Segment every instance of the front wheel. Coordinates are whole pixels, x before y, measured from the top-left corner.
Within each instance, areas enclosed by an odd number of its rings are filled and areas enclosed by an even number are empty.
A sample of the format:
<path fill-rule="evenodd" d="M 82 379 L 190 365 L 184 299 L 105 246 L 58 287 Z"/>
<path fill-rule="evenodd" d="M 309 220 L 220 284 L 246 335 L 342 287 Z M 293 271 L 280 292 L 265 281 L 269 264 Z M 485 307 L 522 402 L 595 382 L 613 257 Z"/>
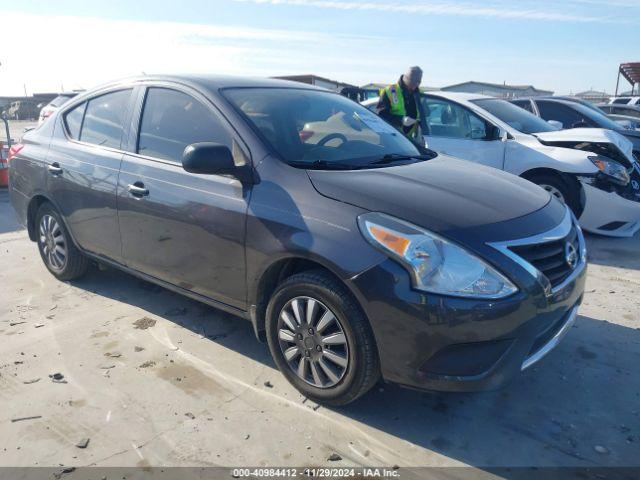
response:
<path fill-rule="evenodd" d="M 318 403 L 337 406 L 350 403 L 368 391 L 379 378 L 379 365 L 375 341 L 368 321 L 353 297 L 339 282 L 323 271 L 310 271 L 291 276 L 279 286 L 269 302 L 266 314 L 266 328 L 268 344 L 275 362 L 288 381 L 304 395 Z"/>
<path fill-rule="evenodd" d="M 581 205 L 580 198 L 579 184 L 577 182 L 573 183 L 569 182 L 558 176 L 542 174 L 533 176 L 529 180 L 544 189 L 571 209 L 576 217 L 577 219 L 581 214 L 583 209 Z"/>
<path fill-rule="evenodd" d="M 37 240 L 38 247 L 41 257 L 47 268 L 54 276 L 61 280 L 71 280 L 81 277 L 86 272 L 89 264 L 88 260 L 75 246 L 58 212 L 48 203 L 44 203 L 38 210 L 36 218 Z"/>

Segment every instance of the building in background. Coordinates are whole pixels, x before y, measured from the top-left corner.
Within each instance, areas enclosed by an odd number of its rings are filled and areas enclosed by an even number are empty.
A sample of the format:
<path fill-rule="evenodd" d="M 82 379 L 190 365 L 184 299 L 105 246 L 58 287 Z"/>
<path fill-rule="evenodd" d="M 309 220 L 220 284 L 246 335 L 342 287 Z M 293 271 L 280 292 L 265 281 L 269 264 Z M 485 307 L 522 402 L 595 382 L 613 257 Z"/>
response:
<path fill-rule="evenodd" d="M 553 91 L 538 89 L 530 85 L 509 85 L 505 83 L 501 84 L 496 84 L 483 82 L 469 81 L 444 87 L 440 90 L 446 91 L 481 94 L 506 99 L 512 99 L 522 97 L 547 96 L 553 95 Z"/>
<path fill-rule="evenodd" d="M 583 100 L 593 103 L 608 103 L 611 97 L 610 95 L 603 91 L 588 90 L 583 92 L 576 93 L 574 96 Z"/>
<path fill-rule="evenodd" d="M 35 93 L 31 96 L 0 96 L 0 112 L 4 112 L 10 120 L 34 120 L 38 118 L 40 108 L 48 103 L 58 95 L 57 93 Z"/>
<path fill-rule="evenodd" d="M 316 86 L 322 88 L 337 92 L 355 101 L 362 101 L 366 99 L 364 92 L 357 86 L 350 84 L 333 80 L 313 74 L 308 74 L 304 75 L 300 75 L 278 76 L 273 78 L 298 82 Z"/>

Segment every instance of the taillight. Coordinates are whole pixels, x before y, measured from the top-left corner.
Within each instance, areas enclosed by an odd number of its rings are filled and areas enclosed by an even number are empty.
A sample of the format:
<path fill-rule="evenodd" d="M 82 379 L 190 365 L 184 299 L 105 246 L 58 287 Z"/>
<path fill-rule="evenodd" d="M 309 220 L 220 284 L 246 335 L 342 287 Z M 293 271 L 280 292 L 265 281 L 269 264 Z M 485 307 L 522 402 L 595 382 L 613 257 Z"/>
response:
<path fill-rule="evenodd" d="M 314 133 L 313 131 L 305 130 L 301 130 L 299 133 L 299 137 L 301 142 L 304 143 L 315 134 Z"/>
<path fill-rule="evenodd" d="M 14 156 L 18 154 L 24 147 L 24 145 L 19 143 L 11 146 L 8 153 L 7 161 L 10 162 Z"/>

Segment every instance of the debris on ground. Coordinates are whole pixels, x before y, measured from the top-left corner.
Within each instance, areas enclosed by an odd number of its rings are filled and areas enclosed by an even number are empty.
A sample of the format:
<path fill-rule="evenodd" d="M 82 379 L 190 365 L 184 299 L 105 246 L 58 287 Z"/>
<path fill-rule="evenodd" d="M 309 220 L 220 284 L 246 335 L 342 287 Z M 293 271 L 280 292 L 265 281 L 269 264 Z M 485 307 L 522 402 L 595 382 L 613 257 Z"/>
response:
<path fill-rule="evenodd" d="M 114 358 L 118 358 L 121 357 L 121 354 L 116 352 L 107 352 L 103 355 L 106 357 Z"/>
<path fill-rule="evenodd" d="M 195 419 L 195 415 L 193 413 L 189 412 L 185 413 L 184 415 L 187 417 L 193 420 Z"/>
<path fill-rule="evenodd" d="M 23 380 L 23 384 L 32 384 L 38 382 L 40 379 L 40 377 L 39 377 L 28 380 L 24 381 Z"/>
<path fill-rule="evenodd" d="M 13 322 L 9 323 L 9 326 L 14 326 L 27 323 L 26 321 L 20 321 L 18 322 Z"/>
<path fill-rule="evenodd" d="M 326 459 L 329 461 L 338 461 L 342 460 L 342 458 L 339 454 L 335 453 L 333 453 Z"/>
<path fill-rule="evenodd" d="M 81 440 L 75 445 L 77 448 L 84 449 L 87 447 L 90 441 L 90 439 L 88 438 L 84 438 Z"/>
<path fill-rule="evenodd" d="M 34 325 L 34 328 L 40 328 L 45 326 L 45 324 L 38 324 Z"/>
<path fill-rule="evenodd" d="M 116 365 L 111 364 L 109 365 L 103 365 L 99 367 L 100 369 L 107 370 L 112 369 L 116 367 Z"/>
<path fill-rule="evenodd" d="M 140 346 L 135 346 L 134 349 L 135 352 L 140 352 L 145 350 L 145 348 Z"/>
<path fill-rule="evenodd" d="M 265 387 L 269 388 L 273 388 L 273 384 L 269 381 L 265 381 L 264 384 Z"/>
<path fill-rule="evenodd" d="M 67 383 L 67 381 L 65 379 L 63 374 L 59 373 L 49 374 L 49 378 L 51 378 L 53 383 Z"/>
<path fill-rule="evenodd" d="M 137 320 L 133 323 L 136 329 L 146 330 L 147 329 L 154 326 L 156 324 L 156 320 L 145 316 Z"/>
<path fill-rule="evenodd" d="M 250 434 L 246 434 L 248 435 L 245 435 L 244 439 L 247 440 L 250 438 Z"/>
<path fill-rule="evenodd" d="M 11 419 L 11 422 L 14 423 L 16 422 L 30 420 L 42 418 L 42 416 L 41 415 L 38 415 L 34 416 L 22 417 Z"/>
<path fill-rule="evenodd" d="M 149 368 L 154 366 L 157 364 L 153 361 L 147 361 L 143 363 L 138 367 L 141 368 Z"/>

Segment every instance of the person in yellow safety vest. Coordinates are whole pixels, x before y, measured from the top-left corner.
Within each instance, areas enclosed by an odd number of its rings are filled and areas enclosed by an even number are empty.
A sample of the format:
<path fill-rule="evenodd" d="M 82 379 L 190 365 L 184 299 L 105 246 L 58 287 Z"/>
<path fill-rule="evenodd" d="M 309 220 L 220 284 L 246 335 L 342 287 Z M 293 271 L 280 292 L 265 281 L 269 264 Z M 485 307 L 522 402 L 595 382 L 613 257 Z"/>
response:
<path fill-rule="evenodd" d="M 377 108 L 377 113 L 385 120 L 393 125 L 411 140 L 419 144 L 424 145 L 420 125 L 420 110 L 419 89 L 422 79 L 423 72 L 419 66 L 414 66 L 409 68 L 407 72 L 400 77 L 397 83 L 388 86 L 380 90 L 380 96 Z"/>

